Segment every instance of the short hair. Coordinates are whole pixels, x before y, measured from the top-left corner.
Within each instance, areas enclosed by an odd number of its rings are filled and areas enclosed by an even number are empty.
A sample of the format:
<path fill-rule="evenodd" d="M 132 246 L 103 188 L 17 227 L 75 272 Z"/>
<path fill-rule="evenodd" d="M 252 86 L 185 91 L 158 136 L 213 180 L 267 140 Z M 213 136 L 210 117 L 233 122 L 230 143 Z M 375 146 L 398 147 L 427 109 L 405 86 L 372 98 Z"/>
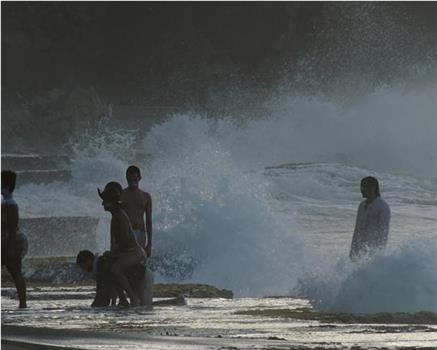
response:
<path fill-rule="evenodd" d="M 370 176 L 363 178 L 361 181 L 361 185 L 364 186 L 369 186 L 374 188 L 377 196 L 380 196 L 380 191 L 379 184 L 378 180 L 375 177 Z"/>
<path fill-rule="evenodd" d="M 16 183 L 16 173 L 12 171 L 8 170 L 2 170 L 1 175 L 1 188 L 6 187 L 12 192 L 14 191 Z"/>
<path fill-rule="evenodd" d="M 120 199 L 122 192 L 122 186 L 117 182 L 113 181 L 108 183 L 105 186 L 104 191 L 102 191 L 98 188 L 97 190 L 98 194 L 102 200 L 112 202 L 117 204 L 121 204 Z"/>
<path fill-rule="evenodd" d="M 141 176 L 141 172 L 139 168 L 140 167 L 134 166 L 136 165 L 132 165 L 128 167 L 126 171 L 126 177 L 129 174 L 138 174 L 140 178 Z"/>
<path fill-rule="evenodd" d="M 96 257 L 95 256 L 91 251 L 87 250 L 83 250 L 79 252 L 76 259 L 76 264 L 79 265 L 80 265 L 90 260 L 92 260 Z"/>

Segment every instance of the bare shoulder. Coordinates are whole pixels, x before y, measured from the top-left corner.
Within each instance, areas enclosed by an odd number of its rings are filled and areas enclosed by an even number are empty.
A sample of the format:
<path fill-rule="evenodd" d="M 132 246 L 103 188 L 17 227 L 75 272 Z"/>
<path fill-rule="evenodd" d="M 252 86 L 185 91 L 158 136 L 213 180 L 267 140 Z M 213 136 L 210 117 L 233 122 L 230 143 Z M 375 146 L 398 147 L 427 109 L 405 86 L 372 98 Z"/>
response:
<path fill-rule="evenodd" d="M 121 196 L 123 198 L 129 197 L 129 192 L 128 188 L 124 188 L 122 191 Z"/>
<path fill-rule="evenodd" d="M 140 191 L 142 192 L 144 197 L 146 201 L 146 202 L 150 203 L 152 201 L 152 197 L 151 197 L 150 193 L 149 193 L 145 191 Z"/>

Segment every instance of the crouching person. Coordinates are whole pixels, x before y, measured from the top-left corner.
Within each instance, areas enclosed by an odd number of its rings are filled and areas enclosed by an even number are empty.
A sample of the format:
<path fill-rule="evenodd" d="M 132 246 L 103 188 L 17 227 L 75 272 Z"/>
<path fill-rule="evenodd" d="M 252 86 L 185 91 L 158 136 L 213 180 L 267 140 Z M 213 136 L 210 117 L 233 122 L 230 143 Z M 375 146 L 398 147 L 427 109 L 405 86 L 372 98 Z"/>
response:
<path fill-rule="evenodd" d="M 115 306 L 118 297 L 120 298 L 119 302 L 119 306 L 128 306 L 129 304 L 125 297 L 124 293 L 120 293 L 113 281 L 113 277 L 110 271 L 110 266 L 111 268 L 113 258 L 110 257 L 110 254 L 104 254 L 100 256 L 87 250 L 83 250 L 77 255 L 76 264 L 85 272 L 92 274 L 92 278 L 96 281 L 96 292 L 94 300 L 91 306 L 94 307 L 105 307 L 110 305 Z"/>
<path fill-rule="evenodd" d="M 105 187 L 103 192 L 98 189 L 98 194 L 102 199 L 102 203 L 104 210 L 110 212 L 112 216 L 110 227 L 111 241 L 111 255 L 116 258 L 110 269 L 114 277 L 115 281 L 121 289 L 127 293 L 130 300 L 130 306 L 139 306 L 141 301 L 135 293 L 128 278 L 127 273 L 129 269 L 139 264 L 144 262 L 146 258 L 144 250 L 138 244 L 134 235 L 129 218 L 125 211 L 121 207 L 121 199 L 122 188 L 120 184 L 116 182 L 110 182 Z"/>
<path fill-rule="evenodd" d="M 115 306 L 117 297 L 119 298 L 119 306 L 128 306 L 129 304 L 126 299 L 123 291 L 118 288 L 110 269 L 116 260 L 108 251 L 100 256 L 87 250 L 82 250 L 77 256 L 76 263 L 84 272 L 91 273 L 96 282 L 96 294 L 91 307 L 105 307 L 111 305 Z M 128 270 L 127 275 L 135 294 L 140 301 L 142 306 L 152 307 L 152 300 L 151 285 L 153 282 L 151 278 L 151 274 L 142 264 L 138 264 Z"/>

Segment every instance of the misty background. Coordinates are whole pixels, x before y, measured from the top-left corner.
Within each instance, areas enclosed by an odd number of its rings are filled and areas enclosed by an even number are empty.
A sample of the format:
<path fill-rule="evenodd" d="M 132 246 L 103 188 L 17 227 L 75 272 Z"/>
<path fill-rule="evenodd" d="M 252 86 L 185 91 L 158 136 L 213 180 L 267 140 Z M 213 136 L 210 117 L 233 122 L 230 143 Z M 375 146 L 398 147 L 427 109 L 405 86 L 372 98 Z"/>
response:
<path fill-rule="evenodd" d="M 20 152 L 55 153 L 72 137 L 104 116 L 110 115 L 112 122 L 123 126 L 147 128 L 174 113 L 192 111 L 208 117 L 231 116 L 239 121 L 288 112 L 283 100 L 297 95 L 315 96 L 323 101 L 333 101 L 343 107 L 354 103 L 381 87 L 396 86 L 405 91 L 436 83 L 437 4 L 433 3 L 308 2 L 254 3 L 127 3 L 115 2 L 101 3 L 85 2 L 17 3 L 2 3 L 2 152 Z"/>
<path fill-rule="evenodd" d="M 238 295 L 297 294 L 318 300 L 321 307 L 357 311 L 402 311 L 437 310 L 436 254 L 437 210 L 437 3 L 425 2 L 332 2 L 158 3 L 134 2 L 18 3 L 2 2 L 2 153 L 67 155 L 69 168 L 57 169 L 50 183 L 18 183 L 16 196 L 22 218 L 59 218 L 68 222 L 73 217 L 91 217 L 99 221 L 95 234 L 101 252 L 108 247 L 108 216 L 102 209 L 95 189 L 112 180 L 123 182 L 126 167 L 135 162 L 143 171 L 142 187 L 152 193 L 154 204 L 154 256 L 164 259 L 173 275 L 155 270 L 157 281 L 189 280 L 231 289 Z M 392 221 L 387 254 L 366 265 L 354 267 L 347 260 L 357 206 L 360 201 L 359 180 L 368 174 L 379 178 L 383 195 L 392 208 Z M 375 293 L 366 293 L 370 283 Z"/>

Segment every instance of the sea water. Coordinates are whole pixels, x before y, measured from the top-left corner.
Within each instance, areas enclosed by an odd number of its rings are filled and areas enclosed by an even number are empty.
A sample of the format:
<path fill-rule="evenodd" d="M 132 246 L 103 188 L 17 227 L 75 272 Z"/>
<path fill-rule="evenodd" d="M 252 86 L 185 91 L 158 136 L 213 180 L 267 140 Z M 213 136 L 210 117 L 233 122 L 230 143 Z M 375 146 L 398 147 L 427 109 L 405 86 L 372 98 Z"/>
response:
<path fill-rule="evenodd" d="M 314 97 L 301 96 L 283 97 L 266 106 L 266 116 L 259 118 L 239 118 L 238 114 L 214 118 L 193 113 L 179 114 L 155 123 L 149 130 L 127 130 L 114 127 L 109 116 L 95 128 L 84 130 L 81 136 L 71 140 L 72 162 L 71 182 L 40 185 L 31 184 L 18 188 L 16 198 L 24 216 L 90 215 L 100 217 L 99 238 L 102 251 L 109 245 L 108 214 L 102 210 L 96 189 L 111 180 L 125 183 L 124 174 L 128 165 L 134 163 L 142 169 L 141 187 L 153 195 L 154 255 L 167 254 L 192 262 L 194 269 L 187 281 L 207 283 L 233 290 L 237 296 L 298 295 L 312 299 L 319 307 L 354 312 L 437 310 L 436 247 L 437 223 L 437 118 L 434 86 L 412 92 L 389 88 L 371 93 L 352 105 L 341 105 Z M 360 264 L 352 264 L 348 258 L 356 211 L 361 198 L 359 187 L 361 177 L 374 175 L 380 180 L 382 195 L 391 207 L 392 217 L 388 246 L 384 255 Z M 169 281 L 167 276 L 156 276 L 156 281 Z"/>

